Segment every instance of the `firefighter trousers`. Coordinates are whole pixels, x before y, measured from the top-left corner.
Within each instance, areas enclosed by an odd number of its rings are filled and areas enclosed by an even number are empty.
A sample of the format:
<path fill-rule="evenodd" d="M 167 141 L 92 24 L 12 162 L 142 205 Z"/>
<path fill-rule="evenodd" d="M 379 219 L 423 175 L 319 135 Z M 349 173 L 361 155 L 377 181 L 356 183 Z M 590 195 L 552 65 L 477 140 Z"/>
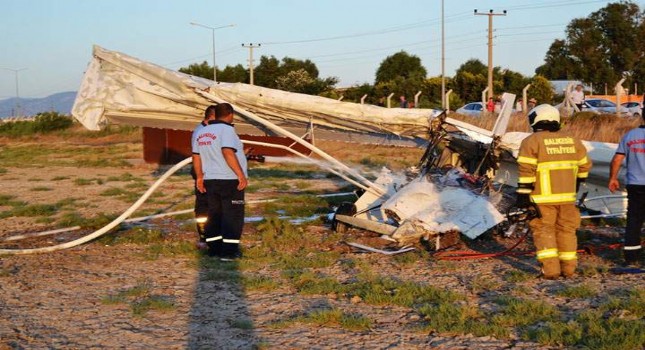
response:
<path fill-rule="evenodd" d="M 237 190 L 238 180 L 205 180 L 204 183 L 208 200 L 208 219 L 206 227 L 206 240 L 210 251 L 214 254 L 224 256 L 234 255 L 239 252 L 239 245 L 244 223 L 244 191 Z"/>
<path fill-rule="evenodd" d="M 533 238 L 536 249 L 537 259 L 542 266 L 543 273 L 545 278 L 556 278 L 561 275 L 568 277 L 574 275 L 577 264 L 577 242 L 576 231 L 580 224 L 580 212 L 572 202 L 571 204 L 547 205 L 538 205 L 541 214 L 541 218 L 535 218 L 529 224 L 533 234 Z"/>

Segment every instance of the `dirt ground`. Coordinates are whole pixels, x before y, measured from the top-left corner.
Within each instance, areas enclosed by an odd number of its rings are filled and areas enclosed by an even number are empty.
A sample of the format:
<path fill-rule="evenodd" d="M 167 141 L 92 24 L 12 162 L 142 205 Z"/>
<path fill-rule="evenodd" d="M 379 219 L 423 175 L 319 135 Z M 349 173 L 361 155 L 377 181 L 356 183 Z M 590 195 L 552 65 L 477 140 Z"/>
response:
<path fill-rule="evenodd" d="M 0 259 L 0 349 L 84 349 L 88 348 L 171 349 L 537 349 L 563 348 L 559 345 L 545 346 L 525 339 L 515 332 L 505 337 L 430 331 L 423 327 L 424 319 L 415 309 L 389 304 L 373 304 L 352 295 L 301 293 L 285 280 L 275 262 L 249 257 L 235 264 L 222 264 L 197 252 L 161 253 L 151 258 L 150 245 L 129 242 L 119 244 L 98 240 L 69 250 L 33 255 L 4 255 Z M 423 254 L 410 258 L 365 253 L 348 248 L 342 241 L 355 241 L 376 245 L 380 239 L 364 232 L 353 230 L 339 240 L 321 247 L 321 253 L 335 256 L 333 262 L 311 271 L 349 283 L 367 269 L 379 274 L 456 292 L 468 296 L 463 303 L 476 305 L 483 310 L 492 307 L 494 298 L 509 296 L 546 300 L 564 313 L 574 313 L 596 307 L 608 297 L 642 285 L 644 275 L 632 274 L 615 275 L 607 271 L 619 261 L 617 253 L 580 256 L 581 273 L 571 280 L 546 281 L 538 278 L 538 267 L 531 255 L 480 260 L 440 261 Z M 140 193 L 156 179 L 162 169 L 133 160 L 128 168 L 81 168 L 60 166 L 38 167 L 2 166 L 0 194 L 30 204 L 59 204 L 56 213 L 43 220 L 43 216 L 10 216 L 0 219 L 0 248 L 44 246 L 60 243 L 88 233 L 90 229 L 16 242 L 2 242 L 6 238 L 20 234 L 58 228 L 65 213 L 73 213 L 88 218 L 104 213 L 120 213 L 132 204 L 127 189 Z M 144 214 L 191 208 L 193 182 L 186 173 L 163 184 L 160 194 L 138 212 Z M 277 179 L 284 184 L 281 190 L 261 189 L 248 194 L 247 200 L 296 194 L 299 187 L 315 193 L 339 191 L 345 184 L 341 181 L 318 176 L 313 178 Z M 192 247 L 195 235 L 190 217 L 169 217 L 140 224 L 141 229 L 162 231 L 167 241 Z M 356 331 L 334 324 L 308 322 L 283 322 L 299 315 L 327 309 L 340 309 L 349 314 L 359 314 L 372 321 L 368 327 Z M 592 226 L 584 227 L 585 234 L 593 239 L 618 239 L 620 228 Z M 316 221 L 302 226 L 302 234 L 322 239 L 333 234 L 328 225 Z M 248 250 L 263 244 L 256 225 L 246 224 L 243 245 Z M 561 290 L 581 285 L 590 286 L 596 293 L 589 298 L 563 297 Z M 253 277 L 275 282 L 272 288 L 251 286 L 243 280 Z M 492 251 L 515 241 L 494 240 L 484 244 Z M 508 278 L 511 271 L 529 277 L 519 280 Z M 249 214 L 262 214 L 258 208 L 249 208 Z M 126 193 L 110 192 L 110 188 L 126 189 Z M 4 205 L 0 212 L 11 210 L 11 205 Z"/>

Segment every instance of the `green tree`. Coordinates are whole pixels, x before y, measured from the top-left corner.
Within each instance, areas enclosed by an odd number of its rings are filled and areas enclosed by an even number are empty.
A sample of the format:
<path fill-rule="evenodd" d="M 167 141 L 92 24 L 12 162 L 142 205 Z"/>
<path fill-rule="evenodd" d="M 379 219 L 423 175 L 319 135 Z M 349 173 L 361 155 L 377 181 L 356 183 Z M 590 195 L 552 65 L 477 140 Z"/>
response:
<path fill-rule="evenodd" d="M 391 56 L 386 57 L 381 63 L 377 69 L 375 83 L 377 84 L 390 81 L 400 77 L 405 80 L 410 79 L 414 79 L 420 81 L 426 78 L 427 72 L 421 63 L 420 58 L 414 55 L 411 55 L 404 51 L 401 51 Z"/>
<path fill-rule="evenodd" d="M 573 80 L 578 74 L 577 66 L 573 58 L 565 41 L 563 40 L 556 39 L 551 45 L 548 51 L 547 51 L 544 64 L 536 69 L 536 73 L 554 80 Z"/>
<path fill-rule="evenodd" d="M 240 64 L 232 66 L 227 65 L 221 72 L 218 69 L 217 77 L 219 81 L 224 82 L 228 82 L 235 83 L 233 82 L 249 83 L 249 74 L 247 70 Z"/>
<path fill-rule="evenodd" d="M 544 64 L 536 69 L 536 73 L 541 74 L 550 79 L 577 79 L 600 86 L 606 83 L 612 85 L 619 80 L 624 72 L 634 73 L 626 83 L 630 86 L 632 81 L 642 82 L 645 78 L 645 17 L 643 12 L 637 4 L 631 1 L 622 1 L 614 3 L 610 3 L 587 17 L 573 19 L 566 28 L 566 40 L 555 40 L 546 55 Z"/>
<path fill-rule="evenodd" d="M 288 71 L 287 73 L 276 78 L 276 88 L 281 90 L 307 94 L 313 95 L 317 95 L 332 88 L 337 82 L 335 78 L 320 79 L 312 77 L 309 72 L 302 68 L 296 70 Z"/>
<path fill-rule="evenodd" d="M 180 72 L 208 79 L 213 80 L 213 68 L 207 62 L 206 60 L 201 63 L 195 63 L 191 64 L 187 67 L 183 67 L 179 68 L 179 72 Z"/>
<path fill-rule="evenodd" d="M 277 58 L 273 56 L 269 57 L 265 56 L 261 56 L 259 65 L 254 69 L 254 84 L 265 87 L 270 88 L 276 88 L 276 79 L 280 74 L 280 62 Z"/>
<path fill-rule="evenodd" d="M 281 62 L 275 57 L 262 56 L 260 59 L 260 64 L 255 68 L 254 75 L 255 84 L 261 86 L 288 91 L 317 95 L 334 88 L 339 80 L 335 77 L 319 78 L 319 72 L 315 64 L 309 60 L 301 60 L 288 57 L 284 57 Z"/>
<path fill-rule="evenodd" d="M 538 104 L 548 103 L 551 104 L 553 99 L 553 89 L 551 84 L 548 79 L 540 75 L 535 75 L 531 81 L 531 86 L 527 93 L 529 98 L 535 98 L 538 102 Z"/>
<path fill-rule="evenodd" d="M 455 91 L 461 98 L 468 102 L 479 101 L 481 100 L 481 93 L 487 86 L 487 77 L 481 74 L 476 74 L 466 71 L 461 71 L 456 74 L 453 81 L 454 81 Z"/>

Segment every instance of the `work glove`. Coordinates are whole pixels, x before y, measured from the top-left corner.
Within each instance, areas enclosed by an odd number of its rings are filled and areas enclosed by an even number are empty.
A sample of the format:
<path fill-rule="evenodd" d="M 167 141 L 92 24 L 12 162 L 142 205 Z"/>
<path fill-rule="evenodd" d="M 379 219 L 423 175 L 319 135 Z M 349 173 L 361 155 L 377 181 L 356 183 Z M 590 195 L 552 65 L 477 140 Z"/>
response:
<path fill-rule="evenodd" d="M 518 208 L 523 209 L 531 207 L 534 204 L 531 202 L 530 195 L 528 194 L 517 193 L 516 201 L 515 206 Z"/>

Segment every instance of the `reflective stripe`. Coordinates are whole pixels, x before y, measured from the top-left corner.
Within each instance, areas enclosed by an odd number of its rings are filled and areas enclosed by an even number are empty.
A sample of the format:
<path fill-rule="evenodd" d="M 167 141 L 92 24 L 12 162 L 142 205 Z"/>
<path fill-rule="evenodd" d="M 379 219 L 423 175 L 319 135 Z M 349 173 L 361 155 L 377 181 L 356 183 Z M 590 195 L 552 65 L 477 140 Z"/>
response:
<path fill-rule="evenodd" d="M 206 242 L 210 242 L 220 240 L 224 237 L 221 236 L 218 236 L 214 237 L 206 238 Z"/>
<path fill-rule="evenodd" d="M 581 172 L 577 174 L 577 177 L 580 178 L 587 178 L 588 176 L 588 172 Z"/>
<path fill-rule="evenodd" d="M 540 189 L 541 195 L 552 195 L 551 186 L 550 172 L 542 170 L 543 171 L 537 171 L 540 176 Z"/>
<path fill-rule="evenodd" d="M 538 161 L 536 158 L 532 158 L 523 156 L 519 156 L 517 159 L 518 164 L 519 163 L 522 163 L 534 165 L 537 165 Z"/>
<path fill-rule="evenodd" d="M 572 161 L 553 161 L 551 162 L 542 162 L 538 164 L 537 165 L 537 169 L 540 170 L 561 170 L 576 169 L 578 166 L 578 162 Z"/>
<path fill-rule="evenodd" d="M 208 219 L 207 217 L 198 217 L 195 219 L 197 223 L 206 223 Z"/>
<path fill-rule="evenodd" d="M 578 165 L 582 165 L 588 163 L 588 159 L 587 156 L 583 157 L 582 159 L 578 161 Z"/>
<path fill-rule="evenodd" d="M 240 242 L 240 240 L 238 239 L 223 239 L 223 242 L 226 243 L 230 243 L 239 244 Z"/>
<path fill-rule="evenodd" d="M 577 258 L 577 253 L 576 251 L 572 251 L 570 252 L 559 252 L 559 259 L 565 261 L 572 260 L 576 260 Z"/>
<path fill-rule="evenodd" d="M 547 249 L 541 250 L 536 252 L 537 258 L 539 260 L 558 257 L 558 249 L 556 248 L 549 248 L 551 249 Z"/>
<path fill-rule="evenodd" d="M 546 203 L 569 202 L 576 202 L 576 193 L 563 193 L 561 194 L 556 194 L 532 195 L 532 199 L 533 199 L 535 203 L 539 204 Z"/>
<path fill-rule="evenodd" d="M 642 246 L 640 245 L 636 245 L 638 246 L 624 246 L 624 250 L 637 250 L 642 249 Z"/>
<path fill-rule="evenodd" d="M 523 194 L 530 194 L 532 191 L 532 189 L 526 188 L 518 188 L 516 191 L 516 193 Z"/>
<path fill-rule="evenodd" d="M 519 177 L 518 179 L 518 183 L 532 183 L 536 182 L 536 177 L 534 176 L 532 177 Z"/>

